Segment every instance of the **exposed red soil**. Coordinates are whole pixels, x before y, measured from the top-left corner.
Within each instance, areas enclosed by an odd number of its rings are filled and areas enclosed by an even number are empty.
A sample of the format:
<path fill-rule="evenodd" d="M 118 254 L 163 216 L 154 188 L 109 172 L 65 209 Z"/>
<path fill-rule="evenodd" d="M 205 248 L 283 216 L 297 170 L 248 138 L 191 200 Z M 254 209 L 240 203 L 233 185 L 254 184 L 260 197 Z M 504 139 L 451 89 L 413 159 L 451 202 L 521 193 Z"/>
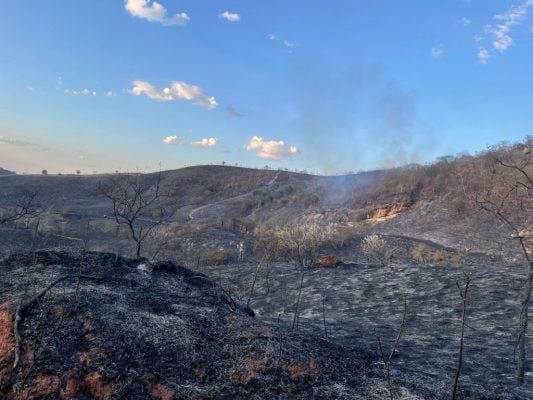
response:
<path fill-rule="evenodd" d="M 8 302 L 7 302 L 0 305 L 0 389 L 6 384 L 11 372 L 14 359 L 15 342 L 13 334 L 13 314 L 12 305 Z"/>
<path fill-rule="evenodd" d="M 174 397 L 174 391 L 162 384 L 157 382 L 155 377 L 151 374 L 145 374 L 142 378 L 143 383 L 153 398 L 160 400 L 172 400 Z"/>

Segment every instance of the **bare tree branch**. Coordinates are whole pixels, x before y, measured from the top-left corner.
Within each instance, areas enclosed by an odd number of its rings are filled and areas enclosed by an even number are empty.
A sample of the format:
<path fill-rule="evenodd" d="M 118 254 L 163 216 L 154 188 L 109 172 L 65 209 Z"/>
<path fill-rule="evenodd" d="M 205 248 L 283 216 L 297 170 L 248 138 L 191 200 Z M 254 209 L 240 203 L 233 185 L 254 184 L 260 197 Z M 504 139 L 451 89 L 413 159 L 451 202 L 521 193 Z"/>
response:
<path fill-rule="evenodd" d="M 125 176 L 118 175 L 109 177 L 107 181 L 98 185 L 99 192 L 111 201 L 113 209 L 113 216 L 117 224 L 126 226 L 129 231 L 131 239 L 136 243 L 136 255 L 137 259 L 141 259 L 142 245 L 153 233 L 156 228 L 167 221 L 164 208 L 157 205 L 161 198 L 167 196 L 161 193 L 161 170 L 156 177 L 156 181 L 150 185 L 145 185 L 142 181 L 143 175 L 139 173 L 133 175 Z"/>
<path fill-rule="evenodd" d="M 37 217 L 39 215 L 44 211 L 36 206 L 36 201 L 39 191 L 37 190 L 27 190 L 23 195 L 16 205 L 12 207 L 0 207 L 0 225 L 2 225 L 10 222 L 14 222 L 21 219 Z"/>

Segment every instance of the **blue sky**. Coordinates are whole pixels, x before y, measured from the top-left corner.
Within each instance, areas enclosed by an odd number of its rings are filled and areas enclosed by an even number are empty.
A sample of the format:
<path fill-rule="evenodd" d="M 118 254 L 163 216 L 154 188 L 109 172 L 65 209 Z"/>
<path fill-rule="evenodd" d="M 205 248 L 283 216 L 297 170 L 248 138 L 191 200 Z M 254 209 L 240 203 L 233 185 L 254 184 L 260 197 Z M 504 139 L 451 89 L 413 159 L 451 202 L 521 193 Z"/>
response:
<path fill-rule="evenodd" d="M 466 151 L 475 152 L 503 140 L 516 141 L 533 132 L 533 0 L 420 0 L 384 1 L 335 0 L 327 2 L 292 0 L 251 1 L 237 0 L 109 0 L 89 1 L 47 0 L 0 2 L 0 166 L 23 172 L 38 172 L 45 167 L 51 172 L 139 170 L 169 169 L 198 164 L 219 164 L 307 169 L 319 173 L 337 173 L 434 160 L 438 156 Z"/>

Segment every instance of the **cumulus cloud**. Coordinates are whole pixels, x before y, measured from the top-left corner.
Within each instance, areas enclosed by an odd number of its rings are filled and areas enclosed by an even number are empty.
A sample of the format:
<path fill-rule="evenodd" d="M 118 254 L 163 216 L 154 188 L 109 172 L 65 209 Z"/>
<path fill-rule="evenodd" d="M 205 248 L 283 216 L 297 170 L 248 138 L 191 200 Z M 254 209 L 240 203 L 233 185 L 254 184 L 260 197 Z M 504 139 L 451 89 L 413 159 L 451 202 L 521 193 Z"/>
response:
<path fill-rule="evenodd" d="M 497 22 L 493 25 L 488 24 L 485 28 L 486 33 L 492 36 L 491 50 L 502 53 L 508 50 L 513 45 L 514 41 L 511 35 L 512 29 L 518 26 L 526 19 L 529 8 L 533 6 L 533 0 L 527 0 L 527 1 L 517 6 L 512 6 L 506 13 L 496 15 L 492 18 Z M 483 53 L 478 52 L 478 59 L 485 64 L 490 56 L 490 50 L 483 50 Z"/>
<path fill-rule="evenodd" d="M 145 81 L 137 80 L 133 82 L 133 87 L 128 93 L 139 96 L 144 94 L 151 99 L 159 101 L 163 101 L 186 100 L 204 108 L 211 109 L 217 108 L 218 104 L 215 98 L 206 94 L 204 90 L 197 86 L 185 83 L 186 82 L 173 81 L 170 86 L 162 89 L 158 89 L 153 85 Z"/>
<path fill-rule="evenodd" d="M 185 139 L 176 135 L 171 135 L 166 137 L 165 137 L 162 142 L 165 144 L 170 145 L 181 145 L 185 143 Z"/>
<path fill-rule="evenodd" d="M 240 15 L 236 13 L 232 13 L 228 11 L 222 12 L 219 16 L 220 19 L 224 19 L 231 22 L 239 22 L 241 19 Z"/>
<path fill-rule="evenodd" d="M 144 19 L 151 22 L 157 22 L 166 26 L 185 26 L 190 19 L 186 13 L 182 12 L 170 16 L 166 8 L 158 2 L 149 0 L 125 0 L 125 8 L 127 12 L 136 17 Z"/>
<path fill-rule="evenodd" d="M 207 148 L 213 147 L 217 144 L 218 140 L 217 138 L 204 138 L 198 141 L 191 142 L 191 146 L 192 145 L 196 147 Z"/>
<path fill-rule="evenodd" d="M 261 137 L 257 136 L 253 136 L 249 142 L 246 146 L 246 149 L 250 151 L 259 151 L 256 155 L 257 157 L 270 160 L 279 160 L 283 158 L 297 154 L 299 151 L 296 146 L 290 146 L 285 144 L 284 141 L 278 141 L 272 140 L 266 141 Z"/>

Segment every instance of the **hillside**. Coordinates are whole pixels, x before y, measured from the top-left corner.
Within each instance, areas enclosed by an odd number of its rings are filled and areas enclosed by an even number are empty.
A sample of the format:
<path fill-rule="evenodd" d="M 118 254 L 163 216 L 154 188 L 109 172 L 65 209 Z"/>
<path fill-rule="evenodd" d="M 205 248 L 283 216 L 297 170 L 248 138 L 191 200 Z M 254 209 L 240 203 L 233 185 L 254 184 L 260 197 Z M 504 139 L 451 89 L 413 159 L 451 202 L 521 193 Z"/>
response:
<path fill-rule="evenodd" d="M 161 172 L 161 189 L 166 195 L 160 200 L 167 216 L 164 232 L 159 232 L 166 237 L 181 237 L 185 234 L 193 234 L 195 240 L 203 235 L 213 239 L 219 236 L 234 236 L 233 242 L 241 240 L 240 234 L 257 224 L 280 225 L 295 219 L 320 220 L 338 223 L 347 237 L 373 232 L 389 235 L 396 235 L 432 242 L 439 246 L 485 253 L 496 257 L 505 256 L 509 263 L 514 261 L 519 253 L 516 243 L 510 242 L 508 229 L 492 215 L 481 210 L 472 203 L 467 191 L 479 191 L 491 168 L 488 155 L 484 153 L 477 156 L 446 157 L 429 166 L 411 166 L 397 169 L 367 172 L 344 176 L 316 176 L 285 171 L 260 170 L 223 166 L 201 166 Z M 58 236 L 78 240 L 87 235 L 93 250 L 115 251 L 117 242 L 127 246 L 128 231 L 117 229 L 110 215 L 112 211 L 111 203 L 98 192 L 98 184 L 108 182 L 109 176 L 16 176 L 2 177 L 3 196 L 0 200 L 0 207 L 14 204 L 24 190 L 39 189 L 39 200 L 47 207 L 47 212 L 41 216 L 39 229 L 42 234 L 54 234 L 48 240 L 57 240 Z M 503 154 L 512 155 L 520 152 L 520 144 L 497 149 Z M 157 178 L 157 173 L 139 177 L 147 189 Z M 174 243 L 175 251 L 187 244 L 182 241 Z M 119 179 L 127 180 L 131 175 L 122 174 Z M 203 243 L 208 247 L 214 245 L 209 241 Z"/>
<path fill-rule="evenodd" d="M 392 373 L 397 394 L 410 399 L 449 398 L 449 379 L 455 370 L 459 328 L 460 300 L 457 285 L 468 271 L 472 280 L 468 304 L 465 358 L 459 389 L 463 399 L 519 399 L 531 397 L 531 378 L 526 374 L 524 386 L 516 387 L 513 354 L 523 289 L 524 263 L 508 228 L 480 207 L 480 199 L 511 199 L 497 209 L 524 226 L 520 242 L 529 247 L 530 194 L 513 190 L 526 187 L 512 175 L 516 169 L 499 170 L 496 158 L 504 163 L 522 162 L 530 173 L 530 143 L 499 146 L 477 156 L 446 157 L 429 166 L 413 166 L 334 177 L 220 166 L 201 166 L 150 174 L 2 176 L 0 206 L 0 271 L 4 277 L 0 284 L 0 398 L 13 399 L 142 399 L 149 395 L 155 399 L 383 398 L 387 391 L 375 334 L 389 346 L 396 338 L 404 295 L 408 302 L 403 336 L 394 358 Z M 308 223 L 297 235 L 325 231 L 324 226 L 313 222 L 336 224 L 336 236 L 316 253 L 340 261 L 321 269 L 314 263 L 298 269 L 280 240 L 271 248 L 261 241 L 260 232 L 281 232 L 295 220 Z M 119 206 L 138 215 L 137 232 L 158 220 L 134 262 L 135 244 L 126 225 L 117 225 L 111 199 L 118 199 Z M 369 233 L 380 233 L 392 257 L 383 266 L 361 249 Z M 420 259 L 413 255 L 419 248 L 425 253 Z M 139 215 L 138 204 L 150 205 Z M 8 219 L 18 212 L 28 218 Z M 285 235 L 281 241 L 295 241 Z M 523 347 L 531 354 L 529 342 Z"/>
<path fill-rule="evenodd" d="M 0 284 L 0 397 L 7 400 L 82 399 L 106 400 L 113 399 L 253 399 L 382 399 L 385 388 L 383 381 L 374 370 L 367 355 L 312 335 L 298 334 L 255 320 L 252 312 L 206 276 L 170 263 L 157 263 L 146 269 L 133 261 L 108 254 L 89 253 L 76 255 L 60 252 L 39 252 L 35 254 L 18 254 L 0 261 L 0 272 L 4 278 Z M 15 327 L 12 317 L 16 312 L 20 316 Z M 406 395 L 408 389 L 399 389 Z"/>
<path fill-rule="evenodd" d="M 0 167 L 0 176 L 7 175 L 12 175 L 16 173 L 13 172 Z"/>

